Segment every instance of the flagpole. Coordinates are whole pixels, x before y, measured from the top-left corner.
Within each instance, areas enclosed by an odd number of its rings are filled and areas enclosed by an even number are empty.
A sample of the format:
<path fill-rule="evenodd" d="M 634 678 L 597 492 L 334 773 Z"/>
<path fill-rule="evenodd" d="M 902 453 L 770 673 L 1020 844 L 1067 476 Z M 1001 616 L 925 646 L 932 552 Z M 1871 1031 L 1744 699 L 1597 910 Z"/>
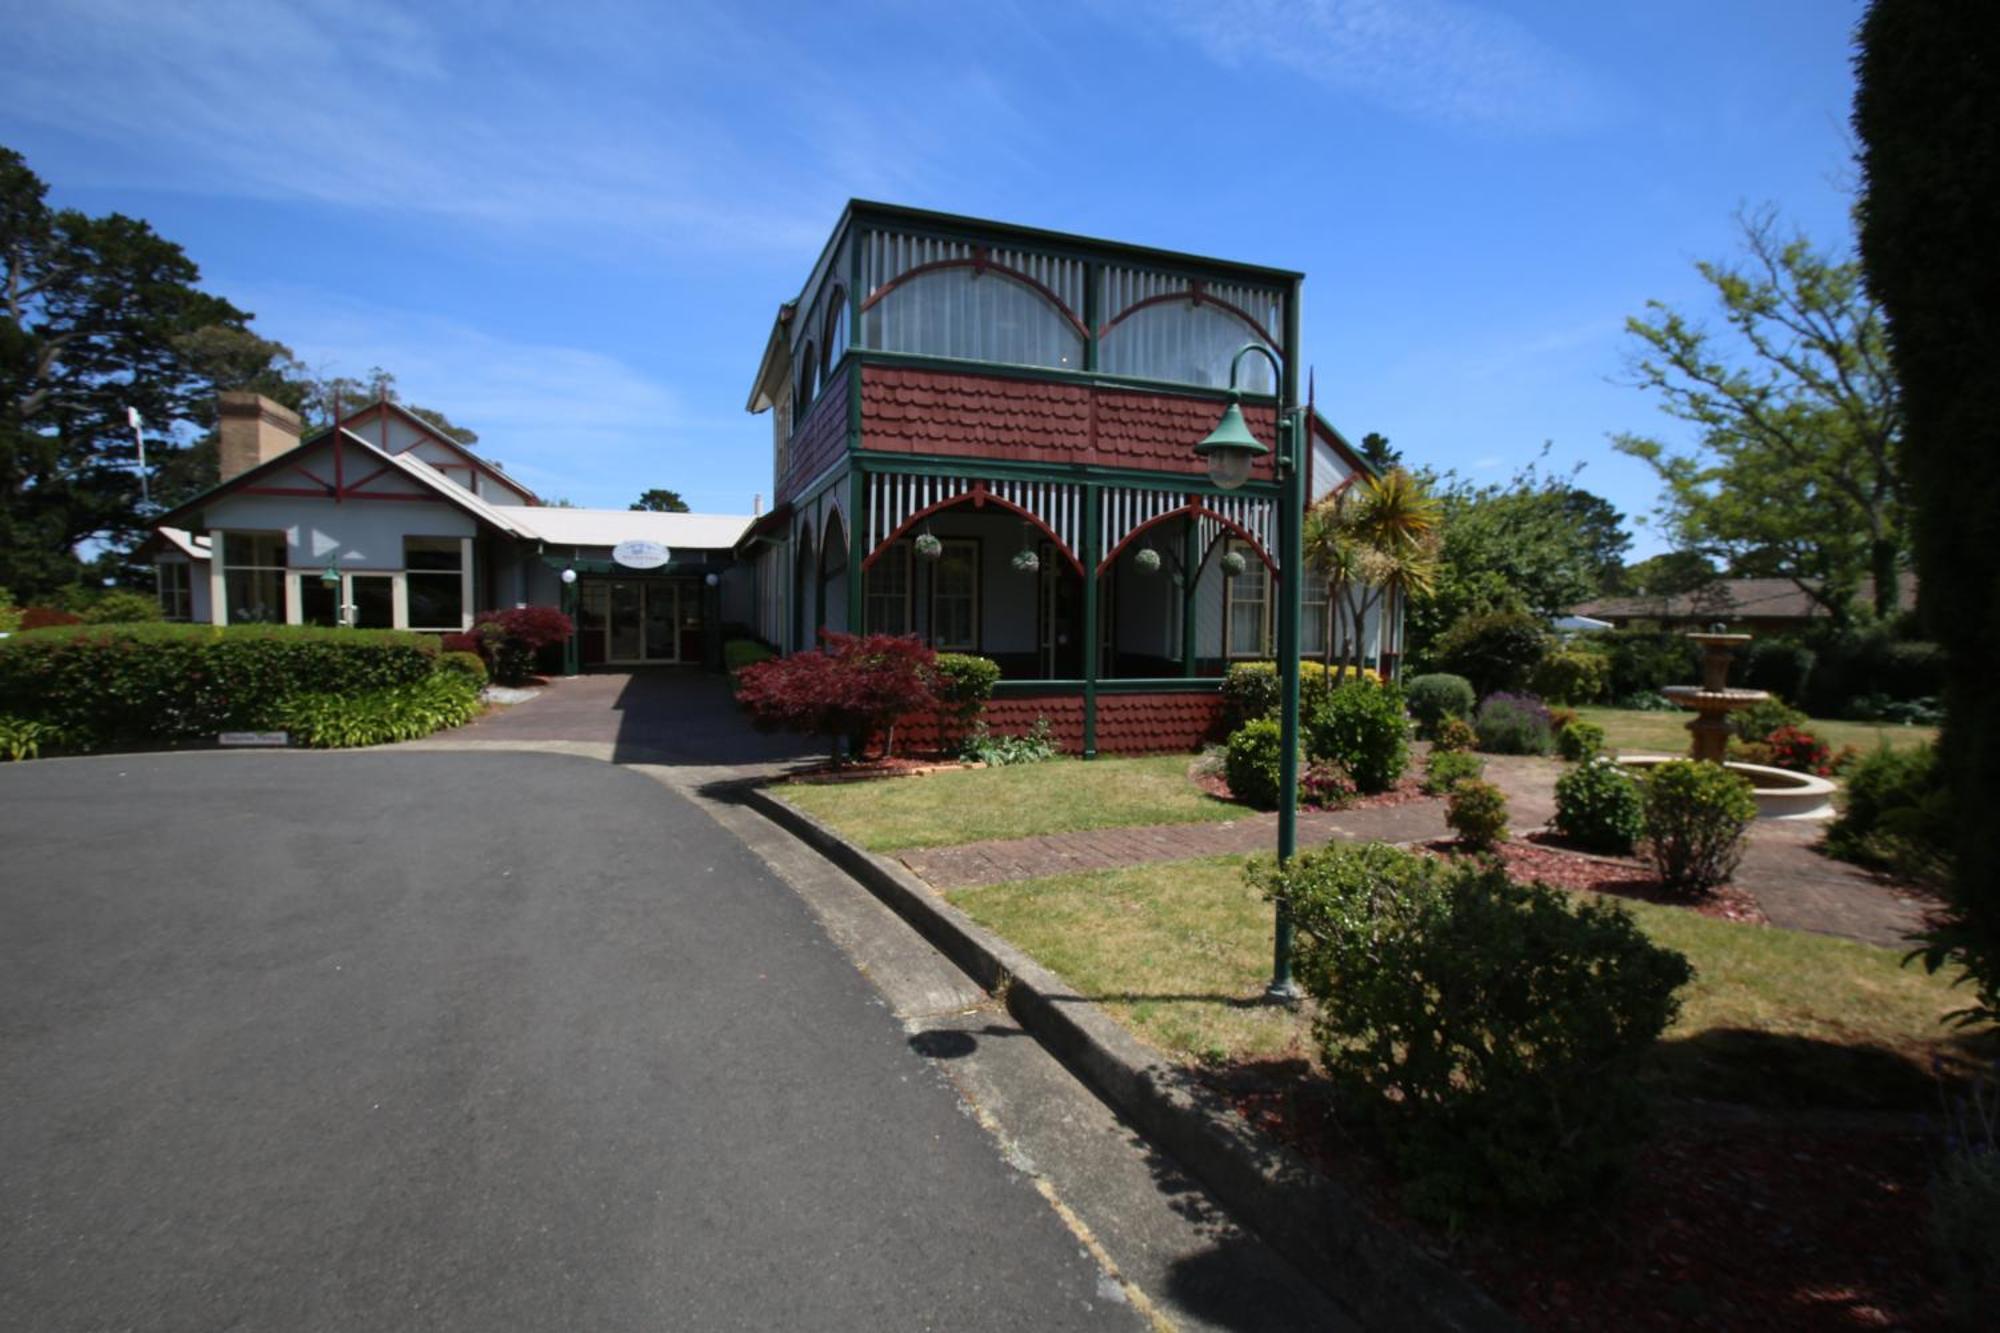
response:
<path fill-rule="evenodd" d="M 149 485 L 146 464 L 142 418 L 135 408 L 128 406 L 127 411 L 129 423 L 134 433 L 137 449 L 137 457 L 143 507 L 150 508 Z"/>

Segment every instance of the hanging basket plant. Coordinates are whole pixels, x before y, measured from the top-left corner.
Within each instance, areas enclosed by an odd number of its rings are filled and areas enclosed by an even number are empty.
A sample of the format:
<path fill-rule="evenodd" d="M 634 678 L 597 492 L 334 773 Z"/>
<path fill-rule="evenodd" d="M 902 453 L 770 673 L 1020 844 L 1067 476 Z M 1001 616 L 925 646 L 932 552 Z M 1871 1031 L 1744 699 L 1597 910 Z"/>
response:
<path fill-rule="evenodd" d="M 1016 572 L 1024 574 L 1035 574 L 1040 568 L 1039 556 L 1033 549 L 1023 548 L 1015 553 L 1011 558 L 1011 566 Z"/>
<path fill-rule="evenodd" d="M 920 534 L 914 539 L 913 547 L 916 557 L 930 562 L 939 559 L 943 551 L 942 541 L 932 533 L 926 532 Z"/>
<path fill-rule="evenodd" d="M 1228 551 L 1221 556 L 1219 563 L 1222 572 L 1229 577 L 1236 577 L 1246 572 L 1248 565 L 1246 558 L 1241 552 L 1233 551 Z"/>
<path fill-rule="evenodd" d="M 1160 572 L 1162 561 L 1159 551 L 1147 546 L 1136 553 L 1133 562 L 1136 569 L 1142 573 L 1150 575 Z"/>

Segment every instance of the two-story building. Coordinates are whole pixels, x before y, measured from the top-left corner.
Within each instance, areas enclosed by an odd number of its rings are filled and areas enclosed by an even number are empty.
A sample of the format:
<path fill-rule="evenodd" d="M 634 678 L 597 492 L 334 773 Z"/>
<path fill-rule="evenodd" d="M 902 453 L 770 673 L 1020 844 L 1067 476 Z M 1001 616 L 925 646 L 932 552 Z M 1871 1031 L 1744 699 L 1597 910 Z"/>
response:
<path fill-rule="evenodd" d="M 749 396 L 749 411 L 771 414 L 775 508 L 752 526 L 737 551 L 755 566 L 756 629 L 787 652 L 812 646 L 820 628 L 918 635 L 936 649 L 990 656 L 1005 673 L 990 714 L 996 729 L 1017 730 L 1045 716 L 1066 748 L 1087 752 L 1190 748 L 1214 725 L 1217 679 L 1230 661 L 1273 656 L 1279 485 L 1269 458 L 1235 491 L 1213 487 L 1194 449 L 1225 409 L 1231 358 L 1247 343 L 1262 344 L 1297 385 L 1302 274 L 856 200 L 845 210 L 796 299 L 780 306 Z M 1363 466 L 1336 431 L 1314 413 L 1306 465 L 1309 502 L 1349 484 Z M 1271 442 L 1281 386 L 1261 356 L 1243 360 L 1244 414 L 1257 436 Z M 1317 656 L 1334 628 L 1322 582 L 1308 581 L 1301 651 Z M 1370 663 L 1394 663 L 1377 615 L 1364 627 Z"/>
<path fill-rule="evenodd" d="M 505 471 L 391 402 L 379 402 L 301 440 L 297 417 L 254 395 L 223 395 L 221 485 L 166 517 L 150 544 L 171 617 L 457 631 L 479 610 L 531 603 L 564 605 L 579 622 L 572 665 L 718 664 L 723 633 L 750 633 L 789 653 L 813 647 L 822 629 L 916 635 L 938 650 L 991 656 L 1005 675 L 988 716 L 996 730 L 1023 731 L 1045 717 L 1068 750 L 1127 752 L 1192 748 L 1216 723 L 1219 678 L 1230 662 L 1274 655 L 1279 480 L 1268 457 L 1237 490 L 1214 487 L 1194 449 L 1224 412 L 1231 359 L 1248 343 L 1270 350 L 1284 382 L 1260 356 L 1243 359 L 1243 412 L 1254 433 L 1272 443 L 1281 388 L 1297 399 L 1302 274 L 856 200 L 845 209 L 796 299 L 779 307 L 747 404 L 772 420 L 774 509 L 761 516 L 657 514 L 547 506 Z M 1308 503 L 1354 482 L 1363 466 L 1333 427 L 1313 413 L 1304 464 Z M 1302 653 L 1348 652 L 1320 579 L 1305 581 Z M 1397 636 L 1377 612 L 1363 625 L 1363 658 L 1392 670 Z"/>

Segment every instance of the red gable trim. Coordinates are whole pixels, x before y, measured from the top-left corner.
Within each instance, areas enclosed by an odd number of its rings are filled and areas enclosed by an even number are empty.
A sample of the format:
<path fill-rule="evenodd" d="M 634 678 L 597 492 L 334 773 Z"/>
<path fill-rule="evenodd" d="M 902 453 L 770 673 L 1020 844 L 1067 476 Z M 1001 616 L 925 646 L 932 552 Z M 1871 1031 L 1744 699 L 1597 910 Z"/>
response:
<path fill-rule="evenodd" d="M 519 494 L 530 507 L 544 504 L 539 497 L 524 484 L 492 466 L 462 444 L 441 433 L 437 428 L 395 402 L 379 399 L 342 421 L 343 426 L 350 428 L 356 423 L 392 411 L 406 423 L 433 441 L 459 455 L 475 472 L 484 474 Z M 410 449 L 395 451 L 405 455 Z"/>

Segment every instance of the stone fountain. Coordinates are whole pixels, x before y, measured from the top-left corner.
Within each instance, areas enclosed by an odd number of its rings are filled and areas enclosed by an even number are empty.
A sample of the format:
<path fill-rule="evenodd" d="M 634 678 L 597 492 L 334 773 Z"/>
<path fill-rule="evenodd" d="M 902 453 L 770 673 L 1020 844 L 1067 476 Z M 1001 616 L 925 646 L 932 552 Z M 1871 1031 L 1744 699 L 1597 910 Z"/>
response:
<path fill-rule="evenodd" d="M 1727 684 L 1728 667 L 1735 651 L 1751 640 L 1751 635 L 1724 633 L 1719 625 L 1713 631 L 1691 633 L 1688 637 L 1702 647 L 1702 684 L 1666 687 L 1662 692 L 1676 704 L 1697 714 L 1687 727 L 1691 735 L 1690 755 L 1693 759 L 1718 763 L 1751 781 L 1760 819 L 1813 820 L 1832 818 L 1834 783 L 1816 776 L 1773 767 L 1726 760 L 1729 732 L 1728 715 L 1769 698 L 1768 691 L 1730 688 Z M 1642 770 L 1670 760 L 1671 756 L 1636 755 L 1620 757 L 1620 765 Z"/>

